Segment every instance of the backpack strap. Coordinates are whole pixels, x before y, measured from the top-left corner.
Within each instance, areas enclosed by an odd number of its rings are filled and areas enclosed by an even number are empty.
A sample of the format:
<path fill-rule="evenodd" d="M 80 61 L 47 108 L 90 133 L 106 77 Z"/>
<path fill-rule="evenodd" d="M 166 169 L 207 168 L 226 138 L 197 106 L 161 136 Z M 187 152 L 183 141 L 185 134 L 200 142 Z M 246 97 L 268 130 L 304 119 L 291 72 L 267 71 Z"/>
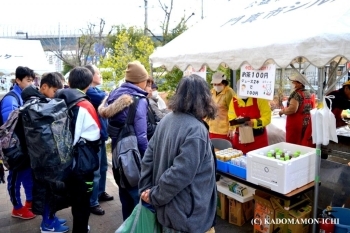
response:
<path fill-rule="evenodd" d="M 2 111 L 2 103 L 5 98 L 5 97 L 10 96 L 14 97 L 16 100 L 19 106 L 21 105 L 20 100 L 16 93 L 15 92 L 11 90 L 12 91 L 10 91 L 4 95 L 0 102 L 0 108 Z M 0 124 L 2 125 L 4 123 L 3 118 L 1 112 L 0 114 Z"/>
<path fill-rule="evenodd" d="M 126 124 L 130 124 L 129 125 L 133 124 L 136 113 L 136 109 L 139 101 L 140 99 L 140 97 L 138 96 L 133 96 L 133 103 L 130 105 L 126 120 Z"/>

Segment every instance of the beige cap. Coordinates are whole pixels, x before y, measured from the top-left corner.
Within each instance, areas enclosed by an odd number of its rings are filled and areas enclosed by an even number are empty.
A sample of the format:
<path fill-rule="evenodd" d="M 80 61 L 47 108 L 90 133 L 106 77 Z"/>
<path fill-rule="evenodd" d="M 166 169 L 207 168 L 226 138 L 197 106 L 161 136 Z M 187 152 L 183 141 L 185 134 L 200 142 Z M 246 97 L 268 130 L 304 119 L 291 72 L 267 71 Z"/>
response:
<path fill-rule="evenodd" d="M 222 80 L 226 80 L 226 76 L 221 72 L 217 72 L 213 74 L 211 83 L 214 84 L 218 84 L 222 82 Z"/>

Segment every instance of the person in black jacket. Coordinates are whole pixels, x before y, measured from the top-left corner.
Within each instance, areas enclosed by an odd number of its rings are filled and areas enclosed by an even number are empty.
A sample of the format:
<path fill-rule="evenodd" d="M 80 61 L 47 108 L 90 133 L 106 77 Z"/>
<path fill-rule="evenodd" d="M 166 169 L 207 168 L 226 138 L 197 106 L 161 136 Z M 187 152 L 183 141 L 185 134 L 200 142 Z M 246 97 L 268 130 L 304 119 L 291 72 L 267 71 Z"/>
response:
<path fill-rule="evenodd" d="M 58 195 L 52 190 L 50 182 L 43 180 L 36 179 L 33 175 L 33 201 L 32 210 L 34 214 L 42 215 L 42 220 L 40 228 L 42 232 L 45 232 L 49 229 L 54 232 L 67 232 L 70 228 L 64 225 L 67 220 L 56 217 L 55 212 L 61 208 L 57 208 L 58 199 Z M 21 96 L 24 102 L 28 101 L 33 98 L 53 98 L 57 90 L 62 88 L 63 86 L 58 75 L 53 73 L 47 73 L 42 77 L 39 90 L 33 85 L 27 87 L 22 91 Z"/>
<path fill-rule="evenodd" d="M 94 180 L 93 189 L 90 200 L 90 212 L 96 215 L 103 215 L 106 213 L 99 204 L 99 201 L 110 201 L 114 199 L 114 197 L 105 192 L 106 180 L 106 176 L 108 168 L 107 158 L 106 147 L 105 141 L 108 140 L 107 125 L 107 119 L 102 118 L 99 114 L 99 119 L 101 126 L 101 143 L 99 155 L 100 163 L 99 169 L 94 172 Z M 93 79 L 91 85 L 87 91 L 86 94 L 89 98 L 96 111 L 101 103 L 107 97 L 107 93 L 97 88 L 96 86 L 101 84 L 102 80 L 99 69 L 93 65 L 86 65 L 85 68 L 89 69 L 93 76 Z"/>
<path fill-rule="evenodd" d="M 157 116 L 150 103 L 150 98 L 152 94 L 152 86 L 154 83 L 153 79 L 149 77 L 147 80 L 147 84 L 145 90 L 147 93 L 148 91 L 147 100 L 148 104 L 147 119 L 147 139 L 150 140 L 154 133 L 157 125 L 158 123 L 161 119 Z"/>
<path fill-rule="evenodd" d="M 332 103 L 330 107 L 330 101 L 326 98 L 326 102 L 329 108 L 331 107 L 331 110 L 334 115 L 336 119 L 336 127 L 346 126 L 346 122 L 342 120 L 342 111 L 348 109 L 350 109 L 350 81 L 346 81 L 339 90 L 335 90 L 326 95 L 328 96 L 335 96 L 333 97 L 335 98 L 331 99 Z"/>

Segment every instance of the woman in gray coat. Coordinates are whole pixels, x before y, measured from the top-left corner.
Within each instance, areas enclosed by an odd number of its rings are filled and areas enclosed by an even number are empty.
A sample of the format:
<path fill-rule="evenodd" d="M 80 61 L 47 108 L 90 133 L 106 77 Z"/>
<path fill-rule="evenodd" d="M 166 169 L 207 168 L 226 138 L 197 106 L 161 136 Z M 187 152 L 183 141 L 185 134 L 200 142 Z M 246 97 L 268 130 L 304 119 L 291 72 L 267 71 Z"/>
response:
<path fill-rule="evenodd" d="M 180 232 L 203 233 L 208 231 L 213 227 L 216 214 L 216 201 L 215 158 L 213 154 L 207 128 L 203 122 L 203 118 L 215 119 L 216 109 L 208 85 L 202 78 L 196 75 L 191 75 L 182 79 L 179 84 L 176 93 L 168 105 L 172 112 L 167 114 L 159 123 L 145 153 L 141 166 L 141 176 L 139 184 L 139 191 L 143 200 L 153 205 L 156 210 L 158 222 L 163 226 L 163 232 Z"/>

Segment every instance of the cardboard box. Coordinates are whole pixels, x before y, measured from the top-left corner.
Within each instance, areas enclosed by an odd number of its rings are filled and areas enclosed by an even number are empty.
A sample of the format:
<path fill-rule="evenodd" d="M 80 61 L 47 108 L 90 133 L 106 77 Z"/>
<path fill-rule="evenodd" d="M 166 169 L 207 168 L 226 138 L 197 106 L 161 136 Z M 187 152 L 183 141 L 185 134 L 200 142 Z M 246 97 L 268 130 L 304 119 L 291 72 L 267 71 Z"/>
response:
<path fill-rule="evenodd" d="M 273 229 L 273 225 L 271 224 L 266 224 L 266 222 L 270 222 L 271 219 L 274 219 L 275 215 L 275 210 L 270 200 L 271 196 L 270 195 L 259 190 L 256 190 L 254 196 L 255 205 L 253 218 L 254 220 L 254 233 L 272 233 Z"/>
<path fill-rule="evenodd" d="M 248 221 L 253 217 L 254 211 L 254 207 L 253 200 L 247 201 L 249 202 L 242 203 L 232 198 L 229 198 L 229 223 L 236 225 L 241 226 L 247 221 Z"/>
<path fill-rule="evenodd" d="M 226 219 L 228 219 L 228 201 L 227 196 L 222 193 L 218 192 L 217 191 L 218 196 L 217 201 L 217 215 L 221 218 L 225 220 Z"/>
<path fill-rule="evenodd" d="M 266 187 L 274 191 L 284 194 L 288 193 L 313 181 L 315 178 L 314 169 L 315 171 L 315 157 L 316 149 L 312 148 L 284 142 L 279 143 L 251 151 L 247 153 L 247 181 L 259 185 Z M 283 161 L 272 158 L 266 156 L 267 152 L 275 148 L 285 149 L 293 153 L 297 151 L 301 152 L 300 156 L 287 161 Z"/>
<path fill-rule="evenodd" d="M 271 198 L 271 201 L 275 210 L 275 219 L 274 230 L 276 233 L 281 232 L 283 232 L 283 226 L 287 225 L 285 224 L 287 221 L 288 228 L 288 233 L 309 233 L 310 228 L 310 224 L 305 224 L 300 220 L 310 218 L 312 209 L 311 202 L 309 199 L 305 199 L 299 202 L 301 203 L 288 211 L 284 210 L 280 202 L 277 198 Z M 288 224 L 289 219 L 290 221 L 294 224 Z M 281 222 L 278 224 L 277 220 Z M 278 227 L 281 230 L 277 230 Z"/>

